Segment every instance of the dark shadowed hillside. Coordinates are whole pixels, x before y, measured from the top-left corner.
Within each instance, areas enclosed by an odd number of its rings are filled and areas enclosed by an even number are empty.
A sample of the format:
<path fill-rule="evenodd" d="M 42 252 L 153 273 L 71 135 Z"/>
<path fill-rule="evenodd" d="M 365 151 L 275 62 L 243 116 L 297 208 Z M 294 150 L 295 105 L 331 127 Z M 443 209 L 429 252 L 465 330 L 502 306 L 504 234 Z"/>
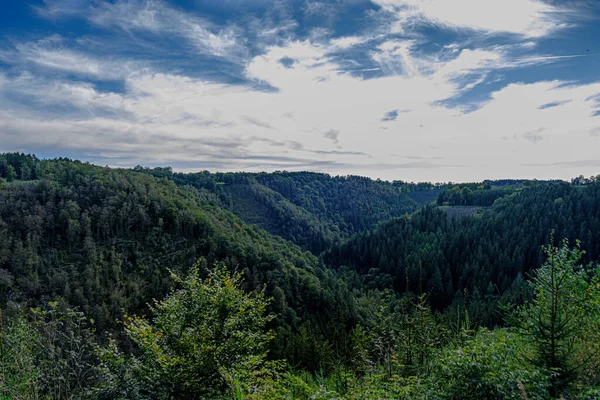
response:
<path fill-rule="evenodd" d="M 524 390 L 531 399 L 566 393 L 585 399 L 597 398 L 600 381 L 600 272 L 594 264 L 600 255 L 600 180 L 594 178 L 558 183 L 433 185 L 379 182 L 364 178 L 304 173 L 244 174 L 173 174 L 170 169 L 112 169 L 66 159 L 43 160 L 20 154 L 0 154 L 0 357 L 0 398 L 210 399 L 472 399 L 521 398 Z M 299 246 L 322 252 L 319 258 Z M 421 208 L 410 196 L 428 204 Z M 556 246 L 559 237 L 570 241 Z"/>
<path fill-rule="evenodd" d="M 395 217 L 414 212 L 421 205 L 434 200 L 438 194 L 437 186 L 430 185 L 416 185 L 379 181 L 357 176 L 332 177 L 326 174 L 303 172 L 278 172 L 270 174 L 234 173 L 212 174 L 205 172 L 194 174 L 173 173 L 170 169 L 138 169 L 138 171 L 171 179 L 179 185 L 189 185 L 211 191 L 219 195 L 224 205 L 245 221 L 291 241 L 318 254 L 329 246 L 348 238 L 352 235 L 374 227 L 379 223 Z"/>
<path fill-rule="evenodd" d="M 600 259 L 600 182 L 589 182 L 583 186 L 562 182 L 527 187 L 496 200 L 493 206 L 475 217 L 469 215 L 483 210 L 476 207 L 454 207 L 453 212 L 446 207 L 429 206 L 409 217 L 400 218 L 385 224 L 371 232 L 360 234 L 343 245 L 333 249 L 324 256 L 329 265 L 351 266 L 362 274 L 389 274 L 391 287 L 402 293 L 408 290 L 416 293 L 422 290 L 431 294 L 432 305 L 441 310 L 466 295 L 475 304 L 490 301 L 495 304 L 497 298 L 504 295 L 514 300 L 521 296 L 524 281 L 534 269 L 541 265 L 543 258 L 541 246 L 550 241 L 551 231 L 557 238 L 567 238 L 572 244 L 579 238 L 587 262 Z M 497 322 L 499 316 L 479 310 L 481 321 L 489 324 Z"/>

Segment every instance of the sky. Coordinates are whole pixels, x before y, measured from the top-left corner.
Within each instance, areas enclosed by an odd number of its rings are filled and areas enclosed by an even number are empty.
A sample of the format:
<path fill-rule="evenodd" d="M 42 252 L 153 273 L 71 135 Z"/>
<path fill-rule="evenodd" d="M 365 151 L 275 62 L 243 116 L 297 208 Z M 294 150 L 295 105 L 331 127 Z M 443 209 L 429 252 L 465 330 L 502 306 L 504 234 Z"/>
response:
<path fill-rule="evenodd" d="M 67 157 L 109 166 L 171 166 L 178 171 L 316 171 L 339 175 L 362 175 L 389 180 L 453 182 L 506 178 L 567 179 L 600 174 L 600 0 L 51 0 L 20 1 L 0 0 L 0 152 L 15 151 L 35 154 L 41 158 Z"/>

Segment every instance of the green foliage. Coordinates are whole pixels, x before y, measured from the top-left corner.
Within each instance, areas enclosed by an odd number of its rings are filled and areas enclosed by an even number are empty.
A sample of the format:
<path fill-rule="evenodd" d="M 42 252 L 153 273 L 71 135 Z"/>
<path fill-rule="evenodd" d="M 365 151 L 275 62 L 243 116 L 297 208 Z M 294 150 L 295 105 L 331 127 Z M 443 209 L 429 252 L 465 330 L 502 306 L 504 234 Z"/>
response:
<path fill-rule="evenodd" d="M 94 353 L 96 354 L 100 361 L 98 367 L 99 374 L 101 378 L 91 391 L 95 399 L 102 400 L 117 399 L 144 400 L 148 399 L 146 392 L 139 373 L 141 366 L 139 361 L 135 358 L 129 356 L 121 351 L 113 338 L 109 338 L 107 344 L 103 346 L 96 346 Z"/>
<path fill-rule="evenodd" d="M 97 378 L 97 359 L 94 354 L 95 336 L 94 332 L 89 326 L 90 322 L 82 312 L 72 310 L 62 302 L 49 302 L 46 309 L 39 308 L 31 310 L 32 324 L 37 333 L 37 340 L 35 344 L 37 351 L 37 366 L 40 370 L 39 380 L 43 395 L 53 399 L 75 399 L 84 397 Z"/>
<path fill-rule="evenodd" d="M 94 320 L 94 325 L 99 335 L 105 338 L 111 332 L 117 332 L 115 321 L 122 319 L 125 313 L 143 313 L 148 311 L 147 304 L 152 298 L 161 299 L 168 293 L 171 282 L 167 266 L 177 273 L 185 272 L 202 256 L 209 264 L 222 260 L 231 268 L 238 265 L 245 275 L 244 290 L 251 291 L 266 285 L 266 295 L 278 298 L 270 311 L 280 315 L 272 324 L 296 335 L 300 320 L 311 323 L 310 337 L 322 337 L 335 305 L 331 300 L 338 289 L 338 282 L 334 272 L 319 264 L 316 257 L 287 241 L 251 227 L 220 205 L 218 198 L 205 190 L 177 186 L 172 182 L 128 170 L 104 168 L 65 159 L 41 160 L 10 156 L 10 165 L 26 165 L 36 172 L 36 180 L 7 185 L 0 192 L 0 305 L 10 299 L 36 306 L 42 304 L 44 299 L 60 296 Z M 276 348 L 277 357 L 289 359 L 291 349 Z M 342 297 L 350 302 L 351 295 L 347 293 Z"/>
<path fill-rule="evenodd" d="M 53 398 L 144 399 L 165 398 L 290 399 L 362 399 L 523 398 L 548 398 L 547 385 L 571 398 L 594 399 L 600 385 L 599 272 L 576 265 L 579 255 L 585 264 L 600 258 L 600 180 L 578 178 L 572 182 L 487 181 L 474 184 L 414 184 L 309 173 L 178 174 L 167 168 L 108 169 L 66 159 L 42 160 L 23 154 L 0 154 L 0 306 L 4 308 L 0 347 L 3 370 L 1 396 L 12 398 Z M 554 273 L 541 248 L 552 229 L 569 240 L 581 237 L 580 250 L 554 250 Z M 454 216 L 431 204 L 413 214 L 379 224 L 386 220 L 412 212 L 421 204 L 432 202 L 440 192 L 441 204 L 453 202 L 462 210 L 486 208 L 477 218 Z M 516 313 L 515 331 L 478 329 L 504 324 L 497 304 L 525 304 Z M 28 305 L 27 311 L 14 312 L 14 301 Z M 560 288 L 552 284 L 552 275 L 559 276 Z M 546 321 L 556 321 L 553 335 Z M 554 352 L 546 350 L 555 337 Z M 532 275 L 535 283 L 528 285 L 525 278 Z"/>
<path fill-rule="evenodd" d="M 39 390 L 39 384 L 38 379 L 39 371 L 36 366 L 35 349 L 35 344 L 37 340 L 37 334 L 27 322 L 20 312 L 16 317 L 12 318 L 8 321 L 0 321 L 0 399 L 31 399 L 37 397 Z"/>
<path fill-rule="evenodd" d="M 547 388 L 549 384 L 549 373 L 538 369 L 526 361 L 525 347 L 516 336 L 505 330 L 496 330 L 491 332 L 481 328 L 474 337 L 468 339 L 458 347 L 449 347 L 442 350 L 437 356 L 428 384 L 430 388 L 432 398 L 441 399 L 480 399 L 484 400 L 509 399 L 520 400 L 524 398 L 521 385 L 526 392 L 529 399 L 542 399 L 547 398 Z"/>
<path fill-rule="evenodd" d="M 585 373 L 598 368 L 600 359 L 600 271 L 587 270 L 578 264 L 583 254 L 577 241 L 575 249 L 570 248 L 565 240 L 559 248 L 551 245 L 543 247 L 548 260 L 533 273 L 532 285 L 534 296 L 532 301 L 518 308 L 509 320 L 529 341 L 534 350 L 533 360 L 536 364 L 553 372 L 552 393 L 555 398 L 566 389 L 569 384 Z"/>
<path fill-rule="evenodd" d="M 368 344 L 370 351 L 369 360 L 376 365 L 381 366 L 386 379 L 390 379 L 394 376 L 410 376 L 427 371 L 433 354 L 446 340 L 447 334 L 444 329 L 436 322 L 426 301 L 425 294 L 415 300 L 412 296 L 406 296 L 398 301 L 390 300 L 384 302 L 380 301 L 376 311 L 374 324 L 368 336 Z"/>
<path fill-rule="evenodd" d="M 89 393 L 89 388 L 95 384 L 97 377 L 97 359 L 94 354 L 95 339 L 93 331 L 88 327 L 88 320 L 82 313 L 70 309 L 60 302 L 49 302 L 45 309 L 37 308 L 25 313 L 22 307 L 10 306 L 7 310 L 8 320 L 0 335 L 0 348 L 2 368 L 0 380 L 0 392 L 5 398 L 26 399 L 48 398 L 53 399 L 78 399 L 86 397 Z"/>
<path fill-rule="evenodd" d="M 554 229 L 557 235 L 572 241 L 580 237 L 585 263 L 600 259 L 600 211 L 600 183 L 595 182 L 582 186 L 574 186 L 563 182 L 542 184 L 522 188 L 513 194 L 499 199 L 478 218 L 451 218 L 438 207 L 427 206 L 409 217 L 402 217 L 380 225 L 375 230 L 357 235 L 342 245 L 333 247 L 323 255 L 324 262 L 334 267 L 346 266 L 354 269 L 363 277 L 369 276 L 375 267 L 380 275 L 389 275 L 394 291 L 418 293 L 421 286 L 428 295 L 433 310 L 454 312 L 459 305 L 467 308 L 474 323 L 491 327 L 504 322 L 497 308 L 498 302 L 522 304 L 531 294 L 524 280 L 532 270 L 541 266 L 544 260 L 542 246 L 549 241 L 550 232 Z"/>
<path fill-rule="evenodd" d="M 496 200 L 516 192 L 518 189 L 510 187 L 505 187 L 493 189 L 488 185 L 475 187 L 455 185 L 451 188 L 446 189 L 438 195 L 437 202 L 438 205 L 460 206 L 480 206 L 487 207 L 492 206 Z"/>
<path fill-rule="evenodd" d="M 265 327 L 274 317 L 266 313 L 267 303 L 264 292 L 246 294 L 241 288 L 241 273 L 230 274 L 222 264 L 211 270 L 206 279 L 201 278 L 197 267 L 192 268 L 185 280 L 173 276 L 180 287 L 161 301 L 157 301 L 150 309 L 153 315 L 152 321 L 142 317 L 130 317 L 125 320 L 125 333 L 135 343 L 137 350 L 130 363 L 143 391 L 153 398 L 213 398 L 229 392 L 237 396 L 241 393 L 253 393 L 261 390 L 257 385 L 273 366 L 266 361 L 268 343 L 274 336 Z M 118 367 L 121 372 L 122 356 L 113 349 L 102 354 L 105 365 Z M 127 382 L 126 376 L 120 381 Z"/>
<path fill-rule="evenodd" d="M 10 165 L 7 167 L 7 171 L 6 178 L 7 182 L 12 182 L 17 178 L 17 174 L 16 171 L 12 165 Z"/>
<path fill-rule="evenodd" d="M 437 194 L 437 186 L 430 184 L 410 184 L 396 181 L 392 183 L 356 176 L 330 176 L 326 174 L 306 172 L 245 173 L 220 173 L 212 174 L 207 171 L 193 174 L 174 173 L 163 168 L 152 169 L 136 167 L 136 171 L 172 180 L 179 186 L 189 185 L 218 195 L 222 205 L 232 211 L 247 223 L 253 224 L 273 234 L 281 236 L 316 254 L 356 233 L 373 227 L 380 222 L 415 211 L 419 205 L 431 201 L 435 196 L 423 201 L 421 194 L 428 198 L 431 192 Z"/>

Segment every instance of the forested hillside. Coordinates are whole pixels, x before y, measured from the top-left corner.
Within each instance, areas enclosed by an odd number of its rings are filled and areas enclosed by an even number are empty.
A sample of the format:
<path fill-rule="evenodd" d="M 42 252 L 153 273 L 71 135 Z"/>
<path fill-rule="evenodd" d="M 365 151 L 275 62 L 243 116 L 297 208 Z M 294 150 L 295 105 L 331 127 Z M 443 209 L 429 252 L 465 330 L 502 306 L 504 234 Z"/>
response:
<path fill-rule="evenodd" d="M 600 254 L 600 182 L 589 182 L 584 185 L 575 185 L 562 182 L 530 186 L 494 202 L 482 215 L 454 219 L 437 207 L 429 206 L 409 217 L 396 219 L 371 232 L 359 235 L 341 246 L 332 249 L 324 256 L 327 264 L 337 266 L 353 266 L 361 275 L 374 274 L 388 278 L 379 280 L 400 293 L 408 291 L 417 293 L 421 290 L 430 294 L 431 303 L 436 309 L 441 310 L 465 297 L 472 305 L 471 317 L 490 326 L 500 321 L 493 311 L 500 296 L 507 301 L 515 301 L 522 295 L 525 280 L 533 269 L 539 267 L 543 260 L 542 245 L 549 242 L 552 230 L 556 237 L 569 239 L 573 244 L 576 239 L 581 240 L 581 248 L 586 251 L 584 262 L 598 261 Z M 508 189 L 498 189 L 497 193 L 504 193 Z"/>
<path fill-rule="evenodd" d="M 20 154 L 5 154 L 0 157 L 0 398 L 189 399 L 532 399 L 568 398 L 597 399 L 600 391 L 600 270 L 595 266 L 600 256 L 600 182 L 597 178 L 560 182 L 487 181 L 479 184 L 447 185 L 413 184 L 307 173 L 245 174 L 177 174 L 168 169 L 113 169 L 65 159 L 43 160 Z M 481 210 L 472 216 L 448 212 L 449 207 Z"/>
<path fill-rule="evenodd" d="M 40 161 L 33 157 L 9 155 L 0 160 L 0 176 L 5 177 L 0 192 L 0 301 L 24 302 L 29 305 L 39 305 L 58 296 L 94 319 L 94 324 L 99 333 L 111 331 L 124 313 L 145 312 L 148 301 L 164 297 L 171 285 L 170 272 L 185 272 L 202 257 L 206 266 L 222 260 L 232 269 L 243 271 L 247 290 L 259 289 L 266 284 L 266 294 L 275 298 L 272 311 L 279 314 L 276 326 L 286 332 L 308 323 L 312 324 L 311 334 L 320 335 L 333 312 L 338 284 L 332 272 L 320 266 L 314 256 L 285 240 L 249 226 L 223 207 L 215 194 L 189 186 L 180 188 L 170 181 L 126 170 L 104 168 L 65 159 Z"/>
<path fill-rule="evenodd" d="M 137 171 L 172 180 L 179 186 L 189 185 L 201 189 L 205 189 L 218 195 L 224 206 L 248 223 L 253 224 L 273 234 L 289 239 L 303 248 L 318 254 L 333 244 L 337 244 L 355 234 L 374 227 L 379 223 L 394 217 L 412 213 L 422 205 L 434 201 L 442 185 L 379 181 L 356 176 L 333 177 L 326 174 L 305 172 L 247 173 L 219 173 L 213 174 L 206 172 L 188 174 L 174 173 L 168 168 L 158 168 L 150 169 L 138 167 Z"/>

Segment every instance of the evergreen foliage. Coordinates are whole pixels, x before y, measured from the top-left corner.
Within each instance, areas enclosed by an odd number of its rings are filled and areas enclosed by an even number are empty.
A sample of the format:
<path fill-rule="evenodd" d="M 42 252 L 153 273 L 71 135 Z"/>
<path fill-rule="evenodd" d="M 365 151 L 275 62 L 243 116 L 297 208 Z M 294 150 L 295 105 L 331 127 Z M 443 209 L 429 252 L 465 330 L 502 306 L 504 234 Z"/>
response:
<path fill-rule="evenodd" d="M 534 295 L 533 300 L 517 309 L 509 320 L 530 343 L 534 351 L 532 361 L 537 365 L 553 373 L 551 393 L 555 398 L 572 382 L 585 375 L 589 379 L 589 371 L 596 371 L 594 380 L 598 379 L 598 364 L 600 352 L 600 271 L 591 267 L 587 269 L 578 264 L 583 255 L 578 241 L 575 248 L 570 249 L 566 240 L 559 248 L 550 245 L 543 247 L 548 260 L 540 268 L 534 271 L 531 283 Z"/>
<path fill-rule="evenodd" d="M 21 154 L 0 154 L 0 398 L 31 399 L 451 399 L 503 399 L 598 398 L 600 385 L 600 272 L 595 264 L 600 256 L 600 179 L 580 177 L 568 182 L 496 181 L 457 185 L 413 184 L 309 173 L 239 174 L 178 174 L 167 168 L 110 169 L 66 159 L 44 160 Z M 443 210 L 471 207 L 485 210 L 469 217 Z M 554 248 L 552 233 L 569 241 Z M 442 202 L 417 207 L 437 198 Z"/>

